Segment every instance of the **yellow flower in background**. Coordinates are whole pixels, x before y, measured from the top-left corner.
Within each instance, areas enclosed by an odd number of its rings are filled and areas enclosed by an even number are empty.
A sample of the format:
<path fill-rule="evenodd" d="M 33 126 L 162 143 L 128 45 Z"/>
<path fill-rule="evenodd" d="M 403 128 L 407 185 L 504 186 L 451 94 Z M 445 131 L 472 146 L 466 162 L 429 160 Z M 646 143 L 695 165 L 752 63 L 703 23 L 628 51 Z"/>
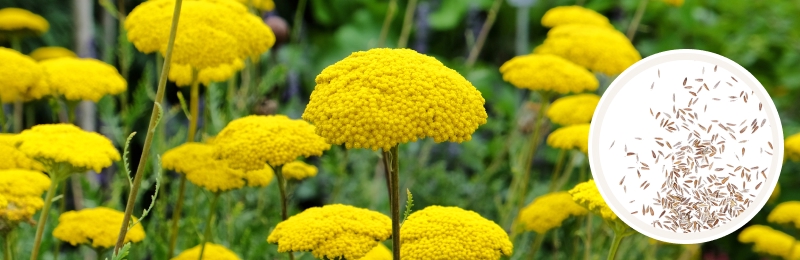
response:
<path fill-rule="evenodd" d="M 683 5 L 684 4 L 684 0 L 661 0 L 664 2 L 675 7 L 679 7 Z"/>
<path fill-rule="evenodd" d="M 392 235 L 391 221 L 389 217 L 378 212 L 340 204 L 334 204 L 321 207 L 312 207 L 278 224 L 266 240 L 270 243 L 278 243 L 278 252 L 311 251 L 316 258 L 326 257 L 330 259 L 342 258 L 347 259 L 358 259 L 364 256 L 381 242 L 387 239 Z"/>
<path fill-rule="evenodd" d="M 49 24 L 47 20 L 42 17 L 27 10 L 18 8 L 4 8 L 0 10 L 0 31 L 10 32 L 14 33 L 29 32 L 37 34 L 42 34 L 49 30 Z"/>
<path fill-rule="evenodd" d="M 550 9 L 543 15 L 541 23 L 545 27 L 550 28 L 562 25 L 573 24 L 582 24 L 591 25 L 610 28 L 614 28 L 606 17 L 595 11 L 581 6 L 577 6 L 561 6 Z"/>
<path fill-rule="evenodd" d="M 30 129 L 26 130 L 19 134 L 16 142 L 17 148 L 28 156 L 42 163 L 50 174 L 69 174 L 79 171 L 92 170 L 99 172 L 104 168 L 111 166 L 113 162 L 120 160 L 120 154 L 108 138 L 95 132 L 88 132 L 70 124 L 45 124 L 34 126 Z M 62 164 L 72 167 L 71 172 L 52 172 L 58 170 L 54 167 Z M 63 169 L 59 166 L 58 169 Z"/>
<path fill-rule="evenodd" d="M 284 165 L 281 172 L 285 178 L 289 179 L 300 180 L 307 178 L 316 176 L 318 170 L 316 166 L 307 164 L 301 161 L 294 161 Z"/>
<path fill-rule="evenodd" d="M 96 248 L 106 248 L 113 247 L 116 243 L 121 225 L 124 217 L 124 213 L 116 210 L 104 207 L 98 207 L 65 212 L 59 216 L 59 222 L 53 232 L 53 236 L 62 241 L 67 242 L 74 246 L 80 244 L 84 244 Z M 145 237 L 145 231 L 140 223 L 130 228 L 125 238 L 125 242 L 141 242 Z M 138 221 L 134 216 L 132 218 L 133 223 Z"/>
<path fill-rule="evenodd" d="M 392 251 L 387 248 L 383 243 L 378 243 L 378 245 L 371 250 L 363 257 L 358 260 L 392 260 L 393 256 Z"/>
<path fill-rule="evenodd" d="M 535 232 L 542 234 L 554 228 L 560 227 L 563 221 L 572 216 L 581 216 L 587 214 L 587 210 L 574 202 L 571 195 L 565 191 L 546 194 L 539 197 L 526 207 L 521 210 L 519 214 L 519 219 L 524 225 L 526 230 Z"/>
<path fill-rule="evenodd" d="M 780 196 L 780 185 L 778 184 L 777 183 L 771 194 L 768 200 L 769 203 L 774 203 Z"/>
<path fill-rule="evenodd" d="M 500 259 L 503 255 L 511 257 L 513 246 L 509 239 L 508 234 L 498 225 L 474 212 L 454 207 L 430 206 L 411 214 L 401 227 L 401 254 L 403 258 L 408 260 L 427 259 L 489 259 L 493 260 Z"/>
<path fill-rule="evenodd" d="M 51 181 L 49 177 L 41 172 L 18 169 L 11 169 L 9 170 L 0 170 L 0 197 L 5 201 L 4 205 L 0 205 L 0 222 L 13 222 L 29 220 L 34 216 L 35 212 L 41 209 L 45 205 L 41 195 L 49 188 Z"/>
<path fill-rule="evenodd" d="M 263 169 L 250 171 L 244 171 L 244 177 L 249 187 L 264 187 L 270 184 L 275 176 L 274 171 L 269 165 L 265 165 Z"/>
<path fill-rule="evenodd" d="M 231 121 L 217 136 L 214 142 L 216 157 L 229 161 L 231 167 L 238 169 L 251 170 L 257 170 L 262 168 L 265 161 L 272 167 L 278 167 L 293 161 L 300 157 L 318 156 L 330 148 L 330 144 L 326 143 L 323 138 L 315 134 L 315 127 L 302 120 L 293 120 L 284 115 L 262 116 L 252 115 Z"/>
<path fill-rule="evenodd" d="M 44 169 L 41 163 L 35 161 L 31 159 L 26 155 L 13 146 L 0 143 L 0 163 L 0 170 L 9 169 L 21 169 L 42 171 Z"/>
<path fill-rule="evenodd" d="M 536 91 L 551 91 L 563 94 L 571 93 L 578 93 L 586 91 L 593 91 L 598 88 L 599 83 L 595 76 L 588 70 L 574 63 L 555 55 L 543 54 L 530 54 L 513 58 L 503 64 L 500 68 L 504 80 L 519 88 L 524 88 Z"/>
<path fill-rule="evenodd" d="M 800 132 L 785 138 L 784 147 L 785 158 L 796 162 L 800 161 Z"/>
<path fill-rule="evenodd" d="M 234 252 L 221 245 L 210 243 L 205 243 L 205 249 L 203 255 L 203 260 L 242 260 Z M 183 252 L 177 256 L 170 260 L 198 260 L 202 244 L 194 247 Z"/>
<path fill-rule="evenodd" d="M 744 243 L 752 243 L 754 252 L 766 254 L 781 257 L 785 259 L 800 259 L 800 244 L 798 244 L 795 238 L 787 234 L 764 225 L 753 225 L 742 230 L 738 237 L 739 242 Z"/>
<path fill-rule="evenodd" d="M 572 196 L 573 200 L 593 213 L 607 220 L 616 220 L 617 218 L 616 214 L 611 210 L 602 197 L 593 179 L 588 181 L 584 182 L 577 185 L 571 190 L 569 192 Z"/>
<path fill-rule="evenodd" d="M 53 92 L 58 94 L 71 101 L 89 100 L 97 103 L 104 95 L 115 95 L 124 92 L 127 88 L 127 82 L 119 73 L 115 67 L 95 59 L 60 58 L 43 61 L 40 63 L 46 75 L 47 83 Z"/>
<path fill-rule="evenodd" d="M 51 59 L 67 57 L 78 58 L 77 54 L 66 48 L 60 47 L 41 47 L 36 49 L 30 53 L 30 57 L 37 61 L 41 61 Z"/>
<path fill-rule="evenodd" d="M 325 138 L 332 144 L 345 144 L 347 148 L 389 149 L 399 144 L 414 141 L 420 138 L 431 137 L 437 142 L 461 142 L 471 140 L 472 133 L 481 125 L 486 123 L 487 114 L 483 106 L 485 102 L 480 93 L 472 84 L 454 70 L 448 68 L 434 58 L 409 49 L 396 49 L 379 48 L 353 53 L 346 58 L 324 69 L 316 78 L 316 86 L 310 97 L 310 101 L 303 114 L 303 118 L 317 126 L 317 133 Z"/>
<path fill-rule="evenodd" d="M 616 75 L 621 73 L 630 66 L 641 59 L 641 56 L 625 35 L 616 30 L 603 27 L 578 24 L 569 24 L 555 27 L 548 32 L 548 36 L 543 43 L 533 51 L 538 54 L 552 54 L 560 56 L 591 70 L 609 75 Z"/>
<path fill-rule="evenodd" d="M 557 129 L 550 134 L 547 139 L 547 145 L 548 145 L 554 148 L 566 150 L 577 149 L 581 151 L 585 154 L 588 153 L 588 148 L 590 124 L 586 123 L 584 124 L 580 124 L 565 126 Z"/>
<path fill-rule="evenodd" d="M 779 224 L 792 224 L 798 229 L 800 229 L 800 201 L 787 201 L 779 204 L 771 211 L 767 218 L 768 222 Z"/>
<path fill-rule="evenodd" d="M 256 9 L 263 11 L 270 11 L 274 9 L 275 7 L 273 0 L 236 0 L 238 1 L 246 6 L 250 6 L 251 5 Z"/>
<path fill-rule="evenodd" d="M 237 59 L 231 64 L 225 64 L 215 67 L 199 70 L 197 81 L 207 86 L 212 82 L 220 82 L 225 81 L 232 77 L 237 72 L 244 68 L 244 64 L 241 59 Z M 169 73 L 169 79 L 175 83 L 178 87 L 189 86 L 192 84 L 192 68 L 189 66 L 175 63 L 171 65 Z"/>
<path fill-rule="evenodd" d="M 0 103 L 10 103 L 16 101 L 27 101 L 40 98 L 49 94 L 49 89 L 43 80 L 44 76 L 42 69 L 35 60 L 14 50 L 2 47 L 0 47 L 0 86 Z"/>
<path fill-rule="evenodd" d="M 555 100 L 546 113 L 551 122 L 564 126 L 570 125 L 590 123 L 596 108 L 600 100 L 600 96 L 593 94 L 578 94 L 562 97 L 556 100 Z"/>
<path fill-rule="evenodd" d="M 185 175 L 189 181 L 212 192 L 220 192 L 244 187 L 245 185 L 254 186 L 265 186 L 270 183 L 273 177 L 272 169 L 262 163 L 262 169 L 246 172 L 242 170 L 230 168 L 226 161 L 218 160 L 214 158 L 213 146 L 208 144 L 189 142 L 169 150 L 165 152 L 162 158 L 162 164 L 165 169 L 172 170 Z"/>

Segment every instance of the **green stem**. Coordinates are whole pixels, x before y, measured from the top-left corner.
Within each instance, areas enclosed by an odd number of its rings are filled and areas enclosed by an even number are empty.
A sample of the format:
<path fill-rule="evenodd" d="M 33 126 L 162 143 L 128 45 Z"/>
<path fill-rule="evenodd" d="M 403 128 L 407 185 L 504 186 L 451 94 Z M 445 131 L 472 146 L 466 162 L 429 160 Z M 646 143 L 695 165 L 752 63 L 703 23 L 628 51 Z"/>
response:
<path fill-rule="evenodd" d="M 592 245 L 592 241 L 593 219 L 593 215 L 587 213 L 586 218 L 587 218 L 586 223 L 586 236 L 585 243 L 584 248 L 585 246 L 584 252 L 585 260 L 589 260 L 591 256 Z"/>
<path fill-rule="evenodd" d="M 103 247 L 95 247 L 94 250 L 96 254 L 97 258 L 95 258 L 99 260 L 103 259 L 102 256 L 104 252 L 105 251 Z"/>
<path fill-rule="evenodd" d="M 628 28 L 626 36 L 628 37 L 630 41 L 633 41 L 635 35 L 638 27 L 644 14 L 646 10 L 646 7 L 649 1 L 650 0 L 641 0 L 631 23 Z"/>
<path fill-rule="evenodd" d="M 147 133 L 139 163 L 129 195 L 123 220 L 121 224 L 120 232 L 114 250 L 114 254 L 118 253 L 120 248 L 123 246 L 130 222 L 136 199 L 141 183 L 152 143 L 154 133 L 157 125 L 160 112 L 160 104 L 163 99 L 170 66 L 172 58 L 172 50 L 174 45 L 175 37 L 179 20 L 182 0 L 176 0 L 173 15 L 170 31 L 170 35 L 168 40 L 163 68 L 160 76 L 159 83 Z"/>
<path fill-rule="evenodd" d="M 60 192 L 61 200 L 59 200 L 58 205 L 58 212 L 57 210 L 58 215 L 59 215 L 66 211 L 66 199 L 67 185 L 64 185 Z M 60 255 L 61 247 L 62 243 L 60 241 L 56 241 L 54 251 L 54 255 L 53 260 L 58 260 L 58 259 Z M 60 193 L 58 189 L 56 189 L 56 193 Z"/>
<path fill-rule="evenodd" d="M 40 217 L 37 225 L 37 229 L 34 241 L 34 248 L 32 249 L 31 260 L 38 260 L 42 237 L 44 232 L 45 225 L 48 217 L 53 198 L 59 182 L 61 178 L 56 174 L 50 171 L 51 175 L 51 184 L 46 195 L 43 207 L 40 213 Z"/>
<path fill-rule="evenodd" d="M 466 67 L 470 68 L 474 65 L 481 50 L 488 36 L 488 34 L 496 19 L 497 14 L 500 8 L 503 1 L 501 0 L 495 0 L 483 25 L 476 41 L 476 43 L 472 47 L 466 62 Z"/>
<path fill-rule="evenodd" d="M 13 255 L 12 251 L 14 247 L 12 241 L 12 234 L 10 234 L 14 231 L 13 230 L 6 232 L 3 236 L 5 249 L 4 250 L 4 259 L 7 260 L 13 260 Z"/>
<path fill-rule="evenodd" d="M 213 217 L 215 212 L 215 208 L 220 196 L 220 192 L 215 192 L 211 201 L 209 212 L 207 219 L 205 224 L 204 235 L 198 260 L 202 260 L 203 258 L 205 247 L 207 242 L 213 242 L 212 236 L 211 225 Z"/>
<path fill-rule="evenodd" d="M 521 188 L 518 194 L 517 208 L 523 208 L 528 191 L 527 190 L 532 164 L 538 148 L 541 137 L 542 127 L 544 120 L 545 113 L 549 106 L 550 102 L 550 97 L 549 93 L 545 92 L 541 94 L 540 107 L 536 117 L 533 131 L 530 140 L 527 153 L 524 153 L 525 157 L 524 159 L 525 163 L 523 164 L 524 170 L 523 180 L 520 184 Z"/>
<path fill-rule="evenodd" d="M 613 240 L 608 256 L 607 260 L 614 260 L 620 244 L 622 240 L 625 236 L 619 232 L 615 230 L 614 233 Z"/>
<path fill-rule="evenodd" d="M 530 53 L 528 44 L 529 38 L 529 16 L 530 6 L 522 6 L 517 8 L 516 32 L 515 43 L 516 55 L 522 55 Z"/>
<path fill-rule="evenodd" d="M 394 16 L 397 6 L 397 0 L 390 0 L 384 22 L 383 23 L 381 31 L 379 38 L 378 45 L 379 48 L 384 47 L 390 26 Z"/>
<path fill-rule="evenodd" d="M 545 237 L 547 233 L 541 233 L 543 234 L 536 233 L 536 236 L 532 244 L 531 248 L 529 252 L 529 259 L 535 259 L 536 255 L 538 251 L 541 247 L 543 243 Z"/>
<path fill-rule="evenodd" d="M 396 145 L 388 151 L 384 150 L 383 152 L 384 158 L 390 160 L 391 169 L 385 173 L 390 187 L 389 191 L 392 225 L 392 244 L 393 260 L 400 260 L 400 225 L 399 180 L 399 145 Z"/>
<path fill-rule="evenodd" d="M 274 171 L 276 176 L 277 176 L 280 195 L 281 203 L 281 215 L 282 221 L 288 220 L 288 204 L 287 200 L 288 200 L 286 189 L 286 181 L 282 173 L 282 164 L 281 166 L 274 167 Z M 290 259 L 294 259 L 293 252 L 288 252 Z"/>
<path fill-rule="evenodd" d="M 407 46 L 408 40 L 412 25 L 413 19 L 417 4 L 417 0 L 409 0 L 407 6 L 405 13 L 403 24 L 400 37 L 398 43 L 398 48 L 404 48 Z"/>
<path fill-rule="evenodd" d="M 22 131 L 23 127 L 23 101 L 21 100 L 16 100 L 14 103 L 14 112 L 13 116 L 14 120 L 14 128 L 13 128 L 15 133 L 19 133 Z"/>
<path fill-rule="evenodd" d="M 0 103 L 0 133 L 5 133 L 6 131 L 6 124 L 5 115 L 4 104 Z"/>
<path fill-rule="evenodd" d="M 300 0 L 298 4 L 296 12 L 294 18 L 293 26 L 292 30 L 291 41 L 295 43 L 299 42 L 300 32 L 302 25 L 302 19 L 307 1 L 308 0 Z"/>
<path fill-rule="evenodd" d="M 558 185 L 557 183 L 559 182 L 558 177 L 559 177 L 563 167 L 565 160 L 567 156 L 567 151 L 563 149 L 560 149 L 559 154 L 556 165 L 552 174 L 551 175 L 551 181 L 548 193 L 554 191 Z"/>
<path fill-rule="evenodd" d="M 185 175 L 181 175 L 180 179 L 179 190 L 178 194 L 177 203 L 174 210 L 171 221 L 171 230 L 167 257 L 172 257 L 175 249 L 178 235 L 179 231 L 179 222 L 183 206 L 186 187 L 186 180 Z"/>
<path fill-rule="evenodd" d="M 68 114 L 68 122 L 66 123 L 74 124 L 75 120 L 75 116 L 77 107 L 79 103 L 79 101 L 71 101 L 67 100 L 66 102 Z"/>
<path fill-rule="evenodd" d="M 187 142 L 194 142 L 196 138 L 198 121 L 199 115 L 199 83 L 198 76 L 199 72 L 196 68 L 192 68 L 192 75 L 193 81 L 191 86 L 190 95 L 190 119 L 189 123 L 188 130 Z"/>

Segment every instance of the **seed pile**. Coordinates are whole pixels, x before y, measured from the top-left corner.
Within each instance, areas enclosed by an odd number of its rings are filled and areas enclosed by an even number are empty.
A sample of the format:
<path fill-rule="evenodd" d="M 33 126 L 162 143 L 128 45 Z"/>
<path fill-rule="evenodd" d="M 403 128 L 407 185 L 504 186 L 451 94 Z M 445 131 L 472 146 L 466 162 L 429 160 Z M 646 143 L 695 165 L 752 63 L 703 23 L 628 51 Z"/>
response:
<path fill-rule="evenodd" d="M 717 66 L 711 65 L 708 69 L 702 68 L 698 77 L 685 77 L 678 81 L 660 80 L 662 73 L 660 68 L 656 76 L 660 79 L 650 84 L 649 89 L 668 88 L 671 96 L 672 107 L 652 107 L 647 112 L 652 121 L 643 124 L 658 124 L 658 132 L 648 133 L 649 137 L 630 137 L 622 147 L 614 148 L 615 142 L 623 140 L 612 140 L 609 149 L 614 157 L 620 149 L 629 164 L 619 182 L 619 187 L 628 195 L 627 185 L 640 190 L 647 196 L 638 196 L 629 202 L 630 214 L 641 214 L 640 218 L 655 227 L 679 233 L 689 233 L 712 229 L 725 224 L 743 213 L 752 203 L 758 191 L 767 179 L 768 168 L 761 165 L 750 165 L 771 162 L 773 147 L 770 141 L 756 141 L 756 136 L 770 134 L 766 118 L 763 106 L 748 87 L 732 76 L 722 75 Z M 757 118 L 742 118 L 734 122 L 718 120 L 715 115 L 728 112 L 721 109 L 707 112 L 722 102 L 729 102 L 738 107 L 758 110 Z M 745 160 L 750 157 L 760 158 L 756 160 Z"/>

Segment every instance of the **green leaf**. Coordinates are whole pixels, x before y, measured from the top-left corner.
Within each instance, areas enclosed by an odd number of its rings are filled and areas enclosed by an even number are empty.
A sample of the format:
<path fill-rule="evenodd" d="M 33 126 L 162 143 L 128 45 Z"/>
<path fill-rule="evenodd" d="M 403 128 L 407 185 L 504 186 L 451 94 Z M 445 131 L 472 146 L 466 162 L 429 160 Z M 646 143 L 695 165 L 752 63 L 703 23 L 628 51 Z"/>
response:
<path fill-rule="evenodd" d="M 408 188 L 407 191 L 407 198 L 406 209 L 404 213 L 404 217 L 402 223 L 401 221 L 401 226 L 412 212 L 412 207 L 414 206 L 413 201 L 414 203 L 412 194 Z"/>
<path fill-rule="evenodd" d="M 185 99 L 181 92 L 177 92 L 177 95 L 182 109 L 187 119 L 190 119 L 191 117 L 191 113 L 189 112 L 187 104 Z"/>
<path fill-rule="evenodd" d="M 138 221 L 132 223 L 129 227 L 130 228 L 140 223 L 144 218 L 148 216 L 149 212 L 151 211 L 153 207 L 156 203 L 156 199 L 158 195 L 160 189 L 161 181 L 161 177 L 162 173 L 161 168 L 161 158 L 159 155 L 157 159 L 156 172 L 156 182 L 155 191 L 153 195 L 151 195 L 151 202 L 147 209 L 144 209 L 142 214 L 138 220 Z"/>
<path fill-rule="evenodd" d="M 131 187 L 133 186 L 133 181 L 131 178 L 131 170 L 129 166 L 129 159 L 130 150 L 129 146 L 131 141 L 136 134 L 136 132 L 132 132 L 127 138 L 124 146 L 123 155 L 123 168 L 125 169 L 126 175 L 127 178 Z"/>
<path fill-rule="evenodd" d="M 118 19 L 118 13 L 117 9 L 114 5 L 110 0 L 99 0 L 99 4 L 113 17 L 116 19 Z"/>
<path fill-rule="evenodd" d="M 263 96 L 271 90 L 277 85 L 284 84 L 286 80 L 286 76 L 288 73 L 288 69 L 286 65 L 280 64 L 269 69 L 264 77 L 260 83 L 257 89 L 259 96 Z"/>
<path fill-rule="evenodd" d="M 123 245 L 123 246 L 118 252 L 112 256 L 112 260 L 123 260 L 129 253 L 131 247 L 131 243 L 130 242 Z M 105 259 L 108 260 L 108 258 Z"/>

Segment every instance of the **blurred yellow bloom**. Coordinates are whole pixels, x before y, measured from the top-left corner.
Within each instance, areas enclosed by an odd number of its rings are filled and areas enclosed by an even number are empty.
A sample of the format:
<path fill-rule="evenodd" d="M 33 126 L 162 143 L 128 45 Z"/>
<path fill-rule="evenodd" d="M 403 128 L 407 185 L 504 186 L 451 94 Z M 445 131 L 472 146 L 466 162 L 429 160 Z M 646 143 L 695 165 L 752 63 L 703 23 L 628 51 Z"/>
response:
<path fill-rule="evenodd" d="M 99 101 L 104 95 L 115 95 L 124 92 L 127 88 L 127 82 L 119 73 L 115 67 L 95 59 L 59 58 L 42 61 L 40 64 L 43 68 L 46 75 L 47 83 L 53 92 L 58 94 L 71 101 L 89 100 L 95 102 Z"/>
<path fill-rule="evenodd" d="M 377 246 L 379 242 L 388 239 L 392 232 L 390 218 L 378 212 L 339 204 L 320 207 L 312 207 L 278 224 L 266 241 L 278 244 L 278 252 L 311 251 L 316 258 L 322 258 L 335 259 L 339 258 L 350 259 L 358 259 L 364 256 L 371 250 Z"/>
<path fill-rule="evenodd" d="M 51 179 L 41 172 L 18 169 L 11 169 L 9 170 L 0 170 L 0 198 L 3 198 L 4 203 L 0 207 L 0 222 L 17 222 L 32 219 L 33 215 L 45 205 L 41 195 L 50 187 Z"/>
<path fill-rule="evenodd" d="M 582 24 L 591 25 L 610 28 L 614 28 L 606 17 L 596 11 L 579 6 L 559 6 L 549 10 L 543 15 L 541 23 L 545 27 L 551 28 L 562 25 L 573 24 Z"/>
<path fill-rule="evenodd" d="M 378 243 L 378 245 L 371 250 L 363 257 L 358 260 L 392 260 L 393 256 L 392 251 L 387 248 L 383 243 Z"/>
<path fill-rule="evenodd" d="M 79 244 L 83 244 L 97 248 L 106 248 L 113 247 L 116 243 L 121 225 L 124 217 L 124 213 L 116 210 L 104 207 L 97 207 L 73 211 L 69 211 L 64 213 L 59 216 L 59 222 L 53 232 L 53 236 L 62 241 L 67 242 L 74 246 Z M 141 242 L 145 237 L 145 231 L 140 223 L 130 228 L 125 238 L 125 242 Z M 136 218 L 132 216 L 132 221 L 137 222 Z"/>
<path fill-rule="evenodd" d="M 27 10 L 18 8 L 4 8 L 0 10 L 0 31 L 19 33 L 20 32 L 31 32 L 37 34 L 41 34 L 45 32 L 49 29 L 49 23 L 42 17 Z"/>
<path fill-rule="evenodd" d="M 576 64 L 558 56 L 546 54 L 530 54 L 513 58 L 502 65 L 500 69 L 504 80 L 519 88 L 524 88 L 536 91 L 551 91 L 563 94 L 572 92 L 577 93 L 596 90 L 599 84 L 595 76 L 586 69 Z"/>
<path fill-rule="evenodd" d="M 769 203 L 774 203 L 780 196 L 780 186 L 778 183 L 773 190 L 768 200 Z"/>
<path fill-rule="evenodd" d="M 668 4 L 673 6 L 678 7 L 682 6 L 684 4 L 684 0 L 661 0 L 664 2 Z"/>
<path fill-rule="evenodd" d="M 503 255 L 511 257 L 513 246 L 509 239 L 508 235 L 500 226 L 472 211 L 465 210 L 455 207 L 430 206 L 411 214 L 401 227 L 401 254 L 403 258 L 408 260 L 431 259 L 489 259 L 493 260 L 500 259 Z"/>
<path fill-rule="evenodd" d="M 4 134 L 0 133 L 0 156 L 0 166 L 0 170 L 9 169 L 23 169 L 28 170 L 43 171 L 44 169 L 41 163 L 33 160 L 16 148 L 16 134 Z"/>
<path fill-rule="evenodd" d="M 785 259 L 800 259 L 800 244 L 798 244 L 795 238 L 789 235 L 765 225 L 753 225 L 742 230 L 738 237 L 739 242 L 744 243 L 753 243 L 753 251 L 756 252 L 781 257 Z"/>
<path fill-rule="evenodd" d="M 770 213 L 767 220 L 772 223 L 781 224 L 793 224 L 798 229 L 800 229 L 800 201 L 786 201 L 788 202 L 783 202 L 777 205 Z"/>
<path fill-rule="evenodd" d="M 543 43 L 535 49 L 533 53 L 544 54 L 552 54 L 560 56 L 596 72 L 600 72 L 609 75 L 619 74 L 636 62 L 641 60 L 641 56 L 625 35 L 616 30 L 603 27 L 579 24 L 569 24 L 555 27 L 548 32 L 548 36 Z"/>
<path fill-rule="evenodd" d="M 99 172 L 104 168 L 109 167 L 115 161 L 120 160 L 120 154 L 107 137 L 94 132 L 88 132 L 70 124 L 43 124 L 24 131 L 18 135 L 17 148 L 28 156 L 42 163 L 50 174 L 69 174 L 80 171 L 91 170 Z M 56 168 L 61 169 L 63 164 L 72 167 L 73 172 L 55 172 Z"/>
<path fill-rule="evenodd" d="M 213 155 L 213 146 L 206 144 L 189 142 L 181 145 L 165 152 L 162 158 L 162 163 L 164 168 L 184 174 L 189 181 L 212 192 L 220 192 L 244 187 L 245 185 L 252 186 L 265 186 L 269 184 L 273 177 L 273 171 L 263 163 L 260 165 L 264 168 L 247 172 L 237 169 L 230 168 L 226 161 L 215 159 Z"/>
<path fill-rule="evenodd" d="M 345 144 L 347 148 L 389 149 L 401 143 L 412 142 L 419 138 L 432 137 L 435 142 L 459 142 L 471 140 L 472 133 L 481 125 L 486 123 L 487 116 L 481 94 L 472 84 L 454 70 L 448 68 L 434 58 L 409 49 L 396 49 L 379 48 L 366 51 L 355 52 L 346 58 L 324 69 L 316 78 L 316 86 L 302 117 L 317 126 L 317 133 L 325 138 L 332 144 Z"/>
<path fill-rule="evenodd" d="M 294 161 L 284 165 L 281 172 L 287 180 L 288 179 L 301 180 L 307 178 L 316 176 L 318 170 L 316 166 L 307 164 L 301 161 Z"/>
<path fill-rule="evenodd" d="M 616 215 L 609 207 L 599 192 L 593 179 L 585 182 L 578 184 L 571 190 L 569 192 L 572 196 L 573 200 L 593 213 L 600 216 L 605 219 L 612 221 L 617 219 Z"/>
<path fill-rule="evenodd" d="M 207 243 L 206 242 L 202 260 L 242 260 L 234 252 L 221 245 L 211 243 Z M 177 256 L 170 260 L 198 260 L 201 248 L 201 244 L 194 247 L 183 252 Z"/>
<path fill-rule="evenodd" d="M 800 132 L 790 136 L 785 139 L 784 143 L 784 147 L 785 158 L 796 162 L 800 161 Z"/>
<path fill-rule="evenodd" d="M 585 154 L 588 153 L 588 148 L 590 124 L 586 123 L 584 124 L 569 125 L 557 129 L 550 134 L 547 139 L 547 145 L 548 145 L 554 148 L 566 150 L 577 149 L 581 151 Z"/>
<path fill-rule="evenodd" d="M 198 75 L 198 82 L 208 86 L 212 82 L 221 82 L 227 80 L 244 67 L 244 63 L 240 59 L 236 59 L 232 64 L 223 64 L 219 66 L 199 70 Z M 174 82 L 178 87 L 189 86 L 192 84 L 192 67 L 185 65 L 173 63 L 170 68 L 169 75 L 169 79 Z"/>
<path fill-rule="evenodd" d="M 275 7 L 273 0 L 236 0 L 243 4 L 247 6 L 251 5 L 256 9 L 263 11 L 270 11 L 274 9 Z"/>
<path fill-rule="evenodd" d="M 274 168 L 293 161 L 300 157 L 318 156 L 330 148 L 330 144 L 326 143 L 323 138 L 315 134 L 315 127 L 302 120 L 293 120 L 284 115 L 262 116 L 252 115 L 231 121 L 217 136 L 214 141 L 215 151 L 215 156 L 229 161 L 231 167 L 238 169 L 251 170 L 257 170 L 262 168 L 265 162 Z"/>
<path fill-rule="evenodd" d="M 41 47 L 36 49 L 30 53 L 30 57 L 37 61 L 41 61 L 51 59 L 67 57 L 77 58 L 78 57 L 75 53 L 70 50 L 66 48 L 60 47 Z"/>
<path fill-rule="evenodd" d="M 593 94 L 577 94 L 556 99 L 546 113 L 551 122 L 564 126 L 578 124 L 590 123 L 596 108 L 600 100 L 600 96 Z"/>
<path fill-rule="evenodd" d="M 587 214 L 587 210 L 574 202 L 571 195 L 565 191 L 546 194 L 539 197 L 526 207 L 521 210 L 519 214 L 519 219 L 524 225 L 526 230 L 535 232 L 542 234 L 554 228 L 560 227 L 563 221 L 572 216 L 581 216 Z"/>
<path fill-rule="evenodd" d="M 10 103 L 16 101 L 27 101 L 40 98 L 49 94 L 49 89 L 44 81 L 44 75 L 41 67 L 33 59 L 14 50 L 2 47 L 0 47 L 0 86 L 0 103 Z"/>

